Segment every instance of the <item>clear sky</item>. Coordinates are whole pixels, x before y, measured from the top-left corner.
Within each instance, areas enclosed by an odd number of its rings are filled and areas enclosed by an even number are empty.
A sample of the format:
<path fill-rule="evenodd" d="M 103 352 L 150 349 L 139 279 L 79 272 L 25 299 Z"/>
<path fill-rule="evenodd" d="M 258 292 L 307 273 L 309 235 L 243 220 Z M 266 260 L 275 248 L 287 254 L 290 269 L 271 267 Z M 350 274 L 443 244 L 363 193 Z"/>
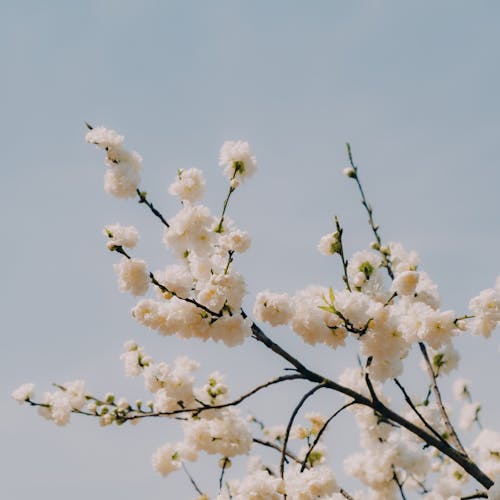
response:
<path fill-rule="evenodd" d="M 142 232 L 139 251 L 156 270 L 171 259 L 161 244 L 161 228 L 142 206 L 109 198 L 102 190 L 102 154 L 84 143 L 84 121 L 117 129 L 144 158 L 143 187 L 167 216 L 173 214 L 177 204 L 166 196 L 166 188 L 178 168 L 194 166 L 204 169 L 209 183 L 207 203 L 218 212 L 226 186 L 217 163 L 218 149 L 225 139 L 248 139 L 258 159 L 259 172 L 234 198 L 229 212 L 239 226 L 252 232 L 253 248 L 237 263 L 248 278 L 247 310 L 260 289 L 291 292 L 312 283 L 340 286 L 339 264 L 320 255 L 315 248 L 320 236 L 331 230 L 334 213 L 342 218 L 349 252 L 368 247 L 371 239 L 354 185 L 340 173 L 346 165 L 345 142 L 350 141 L 384 238 L 399 241 L 420 253 L 423 266 L 439 284 L 445 306 L 464 313 L 470 297 L 491 286 L 499 273 L 499 135 L 500 41 L 498 1 L 406 1 L 130 1 L 122 0 L 1 2 L 0 6 L 2 181 L 1 211 L 3 235 L 2 322 L 4 352 L 2 364 L 2 491 L 8 499 L 49 498 L 53 500 L 100 498 L 190 499 L 196 495 L 181 472 L 164 480 L 151 471 L 150 456 L 159 444 L 179 438 L 175 422 L 144 422 L 137 427 L 99 428 L 96 421 L 75 417 L 70 427 L 58 428 L 10 400 L 10 391 L 24 381 L 34 381 L 42 391 L 55 382 L 84 378 L 95 393 L 111 391 L 134 398 L 143 395 L 141 382 L 124 379 L 118 357 L 124 341 L 133 337 L 158 360 L 172 361 L 177 355 L 190 354 L 202 362 L 201 376 L 217 369 L 226 373 L 234 394 L 279 373 L 284 365 L 251 341 L 233 351 L 218 345 L 159 338 L 130 319 L 131 297 L 119 294 L 101 228 L 110 223 L 136 224 Z M 492 394 L 493 380 L 498 380 L 498 340 L 460 339 L 457 345 L 463 350 L 463 374 L 474 380 L 473 393 L 484 402 L 485 423 L 492 426 L 500 420 L 498 397 Z M 331 377 L 355 362 L 355 348 L 336 352 L 306 347 L 284 329 L 270 334 Z M 270 424 L 280 423 L 301 396 L 302 386 L 272 392 L 272 404 L 262 398 L 249 405 Z M 335 451 L 332 461 L 343 485 L 356 486 L 343 477 L 340 463 L 345 450 L 358 448 L 356 432 L 347 417 L 329 431 Z M 212 491 L 217 481 L 215 468 L 194 469 L 204 487 Z M 410 371 L 405 382 L 416 391 L 419 371 Z M 338 400 L 310 406 L 329 411 Z"/>

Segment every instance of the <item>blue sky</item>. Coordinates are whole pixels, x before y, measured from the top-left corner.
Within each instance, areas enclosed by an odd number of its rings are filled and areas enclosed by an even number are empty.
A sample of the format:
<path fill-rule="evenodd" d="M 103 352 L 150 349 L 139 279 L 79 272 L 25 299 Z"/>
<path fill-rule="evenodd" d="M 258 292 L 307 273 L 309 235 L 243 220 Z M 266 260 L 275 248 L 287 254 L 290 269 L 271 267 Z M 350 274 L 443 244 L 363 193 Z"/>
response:
<path fill-rule="evenodd" d="M 93 391 L 141 395 L 141 383 L 124 380 L 118 358 L 123 341 L 133 337 L 159 360 L 189 353 L 203 362 L 202 375 L 216 368 L 229 374 L 235 394 L 284 368 L 252 342 L 233 351 L 217 345 L 160 338 L 136 325 L 128 314 L 134 300 L 117 292 L 112 266 L 115 258 L 105 250 L 100 228 L 115 221 L 139 226 L 142 238 L 139 250 L 158 269 L 170 259 L 162 246 L 160 228 L 141 206 L 109 198 L 102 190 L 102 154 L 84 143 L 84 121 L 107 125 L 126 135 L 127 144 L 144 156 L 143 186 L 165 214 L 172 214 L 177 204 L 166 196 L 166 188 L 180 166 L 204 168 L 209 184 L 207 203 L 218 212 L 226 187 L 217 162 L 218 149 L 225 139 L 248 139 L 258 159 L 259 171 L 231 203 L 231 216 L 254 236 L 252 250 L 237 263 L 248 278 L 248 309 L 261 288 L 291 292 L 311 283 L 340 286 L 339 267 L 314 249 L 320 236 L 330 230 L 335 213 L 343 220 L 348 251 L 366 248 L 372 240 L 354 186 L 340 174 L 346 165 L 345 142 L 350 141 L 385 240 L 398 240 L 421 253 L 422 267 L 440 284 L 444 306 L 464 312 L 470 297 L 491 286 L 499 273 L 498 158 L 500 69 L 498 65 L 498 2 L 290 1 L 98 1 L 0 2 L 0 37 L 3 151 L 1 213 L 4 232 L 3 325 L 5 352 L 2 379 L 3 488 L 9 498 L 26 499 L 36 494 L 56 500 L 71 497 L 76 500 L 112 493 L 126 499 L 139 496 L 195 498 L 183 475 L 162 480 L 150 470 L 150 455 L 159 444 L 176 437 L 176 424 L 152 422 L 133 428 L 100 429 L 95 422 L 75 418 L 70 428 L 56 429 L 27 408 L 19 408 L 8 397 L 12 388 L 29 379 L 45 390 L 51 382 L 85 378 Z M 492 426 L 500 417 L 499 404 L 491 395 L 491 380 L 498 376 L 498 340 L 459 339 L 465 375 L 478 381 L 473 389 L 484 404 Z M 282 343 L 333 375 L 356 360 L 353 347 L 344 352 L 307 348 L 284 329 L 273 333 Z M 357 437 L 348 419 L 329 433 L 341 449 L 357 449 Z M 284 417 L 261 398 L 252 406 L 276 424 Z M 272 396 L 284 406 L 301 395 L 297 388 Z M 209 489 L 216 482 L 212 468 L 197 471 Z M 407 385 L 417 384 L 417 372 L 409 371 Z M 341 454 L 332 460 L 341 476 Z"/>

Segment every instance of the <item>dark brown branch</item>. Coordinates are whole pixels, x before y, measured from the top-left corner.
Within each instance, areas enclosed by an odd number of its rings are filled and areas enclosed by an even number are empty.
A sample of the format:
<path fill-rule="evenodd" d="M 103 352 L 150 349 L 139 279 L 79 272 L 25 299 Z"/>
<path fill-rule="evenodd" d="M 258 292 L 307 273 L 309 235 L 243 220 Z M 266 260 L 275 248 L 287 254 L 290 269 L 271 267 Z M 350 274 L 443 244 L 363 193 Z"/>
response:
<path fill-rule="evenodd" d="M 478 492 L 467 496 L 461 497 L 461 500 L 470 500 L 478 498 L 488 498 L 488 496 L 487 492 Z"/>
<path fill-rule="evenodd" d="M 294 357 L 274 342 L 261 330 L 259 326 L 253 323 L 252 330 L 254 338 L 265 345 L 271 350 L 292 364 L 297 371 L 303 375 L 306 379 L 319 384 L 324 383 L 324 386 L 350 397 L 358 404 L 372 408 L 389 421 L 398 424 L 417 436 L 429 445 L 437 449 L 461 466 L 473 477 L 486 488 L 490 488 L 493 484 L 490 478 L 480 470 L 478 466 L 467 457 L 443 441 L 438 439 L 432 434 L 412 423 L 386 406 L 380 401 L 373 402 L 364 396 L 349 388 L 341 385 L 314 372 L 306 367 Z"/>

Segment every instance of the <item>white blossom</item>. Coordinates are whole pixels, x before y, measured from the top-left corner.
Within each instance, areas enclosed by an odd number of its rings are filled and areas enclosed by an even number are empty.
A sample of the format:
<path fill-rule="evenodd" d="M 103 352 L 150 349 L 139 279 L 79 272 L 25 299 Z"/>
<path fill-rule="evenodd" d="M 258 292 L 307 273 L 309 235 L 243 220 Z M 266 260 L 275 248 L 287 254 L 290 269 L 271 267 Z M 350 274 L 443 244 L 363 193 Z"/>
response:
<path fill-rule="evenodd" d="M 471 328 L 474 334 L 483 336 L 488 339 L 500 320 L 500 289 L 488 289 L 483 291 L 478 295 L 470 300 L 469 307 L 475 317 L 472 322 Z"/>
<path fill-rule="evenodd" d="M 25 383 L 20 386 L 11 393 L 11 397 L 20 403 L 24 403 L 26 400 L 30 399 L 33 393 L 34 388 L 34 384 L 30 383 Z"/>
<path fill-rule="evenodd" d="M 256 169 L 256 158 L 250 152 L 248 143 L 239 140 L 237 141 L 226 141 L 222 146 L 220 151 L 219 160 L 220 166 L 224 167 L 224 175 L 231 180 L 243 181 L 252 176 Z"/>
<path fill-rule="evenodd" d="M 243 253 L 247 251 L 250 246 L 251 242 L 250 236 L 248 232 L 236 229 L 231 231 L 227 233 L 222 234 L 219 239 L 219 243 L 220 247 L 227 251 L 234 251 L 239 253 Z"/>
<path fill-rule="evenodd" d="M 148 289 L 150 280 L 145 261 L 132 258 L 131 260 L 123 256 L 119 263 L 114 265 L 114 269 L 118 276 L 118 287 L 121 292 L 129 292 L 136 296 L 144 295 Z"/>
<path fill-rule="evenodd" d="M 339 244 L 337 232 L 332 234 L 329 234 L 322 236 L 318 245 L 318 249 L 320 253 L 327 256 L 335 254 L 339 248 Z"/>
<path fill-rule="evenodd" d="M 253 312 L 257 319 L 268 323 L 274 326 L 283 325 L 288 323 L 293 315 L 292 302 L 288 294 L 279 294 L 266 291 L 258 292 L 256 299 Z"/>
<path fill-rule="evenodd" d="M 202 171 L 196 168 L 191 168 L 186 170 L 182 169 L 179 170 L 175 181 L 169 186 L 168 191 L 172 196 L 176 196 L 182 201 L 187 201 L 192 203 L 199 200 L 203 197 L 206 185 L 206 182 Z"/>
<path fill-rule="evenodd" d="M 115 246 L 119 246 L 129 248 L 134 248 L 138 241 L 139 236 L 138 232 L 136 228 L 132 226 L 123 226 L 117 223 L 117 224 L 110 225 L 106 226 L 103 230 L 103 234 L 108 237 L 108 246 L 111 250 Z"/>

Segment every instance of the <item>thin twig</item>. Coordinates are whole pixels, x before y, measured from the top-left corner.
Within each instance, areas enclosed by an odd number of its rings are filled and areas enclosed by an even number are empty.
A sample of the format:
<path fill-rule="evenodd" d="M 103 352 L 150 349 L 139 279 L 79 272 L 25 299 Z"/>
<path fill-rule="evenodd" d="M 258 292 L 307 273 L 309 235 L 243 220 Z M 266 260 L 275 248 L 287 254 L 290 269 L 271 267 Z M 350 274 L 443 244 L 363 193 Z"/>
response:
<path fill-rule="evenodd" d="M 148 201 L 146 197 L 147 195 L 148 194 L 144 191 L 140 191 L 137 187 L 136 192 L 139 198 L 139 204 L 145 204 L 151 211 L 155 216 L 159 218 L 162 223 L 168 228 L 170 227 L 168 223 L 160 212 L 154 207 L 152 203 Z"/>
<path fill-rule="evenodd" d="M 219 492 L 222 490 L 224 474 L 227 467 L 230 463 L 230 459 L 228 457 L 224 457 L 222 467 L 221 474 L 219 480 Z"/>
<path fill-rule="evenodd" d="M 440 391 L 438 387 L 435 374 L 424 343 L 419 341 L 419 347 L 425 362 L 429 376 L 431 380 L 431 385 L 436 401 L 436 403 L 439 409 L 445 425 L 447 433 L 448 433 L 453 443 L 464 456 L 468 456 L 456 433 L 447 413 L 441 398 Z"/>
<path fill-rule="evenodd" d="M 314 442 L 310 445 L 308 450 L 303 460 L 302 460 L 300 472 L 303 472 L 306 467 L 307 461 L 310 455 L 320 440 L 321 437 L 325 431 L 330 422 L 339 414 L 344 410 L 349 407 L 356 403 L 352 401 L 344 405 L 330 416 L 323 425 L 316 436 Z"/>
<path fill-rule="evenodd" d="M 184 462 L 181 462 L 182 464 L 183 469 L 188 477 L 191 483 L 199 495 L 203 496 L 204 494 L 201 489 L 200 489 L 192 476 L 189 472 Z"/>
<path fill-rule="evenodd" d="M 271 448 L 276 450 L 281 453 L 282 451 L 282 447 L 274 443 L 269 441 L 265 441 L 258 438 L 253 438 L 253 442 L 254 442 L 263 446 Z M 286 456 L 294 461 L 299 464 L 301 464 L 301 460 L 292 452 L 290 450 L 286 450 L 285 453 Z"/>
<path fill-rule="evenodd" d="M 382 242 L 379 233 L 379 226 L 374 222 L 373 215 L 373 209 L 367 200 L 361 183 L 359 179 L 358 168 L 354 163 L 351 148 L 349 143 L 346 144 L 349 161 L 351 166 L 354 171 L 353 177 L 357 185 L 362 199 L 362 204 L 366 209 L 368 216 L 368 221 L 376 240 L 377 246 L 377 250 L 380 254 L 382 258 L 382 264 L 386 269 L 391 279 L 394 279 L 394 275 L 391 264 L 390 257 L 382 251 Z"/>
<path fill-rule="evenodd" d="M 343 268 L 343 280 L 345 284 L 348 291 L 352 292 L 349 281 L 347 270 L 348 262 L 345 258 L 342 238 L 343 232 L 343 228 L 341 227 L 337 216 L 335 216 L 335 222 L 338 235 L 338 240 L 339 246 L 338 253 L 341 259 L 342 264 Z"/>
<path fill-rule="evenodd" d="M 398 476 L 396 470 L 395 466 L 392 463 L 393 476 L 392 478 L 396 483 L 400 492 L 402 499 L 402 500 L 406 500 L 406 498 L 403 487 L 403 483 L 400 481 Z"/>
<path fill-rule="evenodd" d="M 422 415 L 416 407 L 409 396 L 405 389 L 396 377 L 395 379 L 393 379 L 395 383 L 403 393 L 405 400 L 412 409 L 416 414 L 424 425 L 428 429 L 439 439 L 445 441 L 443 437 L 432 427 Z"/>
<path fill-rule="evenodd" d="M 280 475 L 282 479 L 284 476 L 285 460 L 286 450 L 292 426 L 296 416 L 298 412 L 308 398 L 312 396 L 317 391 L 325 386 L 323 382 L 320 383 L 307 392 L 301 399 L 297 405 L 294 409 L 289 419 L 284 438 L 283 443 L 280 464 Z"/>

